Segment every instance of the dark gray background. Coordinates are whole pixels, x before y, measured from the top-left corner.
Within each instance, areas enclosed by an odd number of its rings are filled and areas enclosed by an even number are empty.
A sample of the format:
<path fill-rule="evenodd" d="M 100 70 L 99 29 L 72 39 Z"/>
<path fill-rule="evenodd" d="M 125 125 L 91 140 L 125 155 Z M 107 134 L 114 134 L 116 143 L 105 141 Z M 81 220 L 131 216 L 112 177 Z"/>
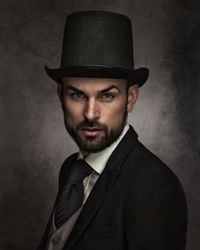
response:
<path fill-rule="evenodd" d="M 0 249 L 11 250 L 34 250 L 40 239 L 50 213 L 57 189 L 57 179 L 60 165 L 66 157 L 77 149 L 75 145 L 65 131 L 62 114 L 56 92 L 56 84 L 48 78 L 43 69 L 44 64 L 53 67 L 59 67 L 63 32 L 66 15 L 74 11 L 89 9 L 108 10 L 124 13 L 131 17 L 133 21 L 135 60 L 136 67 L 146 66 L 150 68 L 151 72 L 148 82 L 141 89 L 139 99 L 129 118 L 130 123 L 134 126 L 139 135 L 140 140 L 170 166 L 180 179 L 185 191 L 189 208 L 189 220 L 187 250 L 198 250 L 200 245 L 200 111 L 199 86 L 200 70 L 200 22 L 199 18 L 200 6 L 199 1 L 169 0 L 124 0 L 119 1 L 111 0 L 104 1 L 84 0 L 65 1 L 47 0 L 1 0 L 0 5 L 0 74 L 1 78 L 0 91 L 0 145 L 1 149 L 0 166 Z"/>

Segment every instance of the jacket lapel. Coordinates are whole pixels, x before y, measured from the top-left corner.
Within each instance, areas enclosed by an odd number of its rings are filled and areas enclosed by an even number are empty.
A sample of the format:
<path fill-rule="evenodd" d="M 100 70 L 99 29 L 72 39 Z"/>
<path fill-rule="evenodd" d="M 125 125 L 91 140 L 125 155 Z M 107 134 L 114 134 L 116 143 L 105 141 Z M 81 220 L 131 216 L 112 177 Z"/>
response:
<path fill-rule="evenodd" d="M 65 178 L 68 176 L 69 172 L 70 169 L 73 164 L 73 162 L 77 159 L 78 153 L 74 153 L 65 160 L 61 167 L 59 178 L 59 189 L 54 203 L 52 212 L 44 233 L 40 243 L 37 249 L 38 250 L 42 250 L 46 249 L 48 240 L 50 227 L 52 222 L 52 219 L 55 207 L 56 207 L 57 201 L 60 193 L 63 188 L 65 182 Z"/>
<path fill-rule="evenodd" d="M 127 154 L 128 154 L 136 142 L 137 140 L 137 134 L 130 125 L 130 128 L 122 139 L 121 141 L 110 157 L 103 172 L 99 177 L 88 198 L 84 205 L 79 217 L 65 245 L 64 249 L 70 249 L 77 242 L 79 238 L 99 209 L 115 181 L 120 173 L 120 169 L 123 163 L 126 159 Z"/>

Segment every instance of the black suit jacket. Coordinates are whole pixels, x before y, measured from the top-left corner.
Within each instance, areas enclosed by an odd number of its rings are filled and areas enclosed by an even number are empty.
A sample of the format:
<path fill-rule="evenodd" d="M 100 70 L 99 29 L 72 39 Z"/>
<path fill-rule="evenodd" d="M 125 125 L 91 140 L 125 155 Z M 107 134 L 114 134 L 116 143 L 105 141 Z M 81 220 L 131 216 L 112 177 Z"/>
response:
<path fill-rule="evenodd" d="M 110 157 L 104 170 L 98 179 L 90 194 L 74 227 L 63 249 L 80 250 L 184 250 L 186 242 L 187 218 L 187 209 L 186 202 L 183 190 L 179 181 L 173 172 L 159 159 L 147 149 L 138 141 L 136 133 L 131 126 L 128 131 Z M 77 154 L 73 154 L 64 162 L 61 168 L 59 182 L 59 192 L 61 191 L 66 177 L 73 162 L 77 159 Z M 52 218 L 50 218 L 47 228 L 38 250 L 44 250 L 46 245 L 49 227 Z"/>

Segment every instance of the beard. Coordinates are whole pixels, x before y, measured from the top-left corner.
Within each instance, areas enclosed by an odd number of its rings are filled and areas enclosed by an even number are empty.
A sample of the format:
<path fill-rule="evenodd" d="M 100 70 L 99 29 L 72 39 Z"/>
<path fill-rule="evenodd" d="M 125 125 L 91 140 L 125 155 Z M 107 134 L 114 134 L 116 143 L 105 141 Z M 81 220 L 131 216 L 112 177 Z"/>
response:
<path fill-rule="evenodd" d="M 80 150 L 90 153 L 95 153 L 100 151 L 111 145 L 114 141 L 116 141 L 121 134 L 123 130 L 126 123 L 127 117 L 127 112 L 126 107 L 121 120 L 114 128 L 108 129 L 108 125 L 99 123 L 97 121 L 91 120 L 84 120 L 84 121 L 80 123 L 75 127 L 70 126 L 67 121 L 67 115 L 65 112 L 65 126 L 67 130 L 70 135 L 74 140 L 78 146 Z M 82 130 L 85 127 L 92 128 L 96 128 L 102 130 L 101 135 L 93 136 L 87 136 L 83 135 Z"/>

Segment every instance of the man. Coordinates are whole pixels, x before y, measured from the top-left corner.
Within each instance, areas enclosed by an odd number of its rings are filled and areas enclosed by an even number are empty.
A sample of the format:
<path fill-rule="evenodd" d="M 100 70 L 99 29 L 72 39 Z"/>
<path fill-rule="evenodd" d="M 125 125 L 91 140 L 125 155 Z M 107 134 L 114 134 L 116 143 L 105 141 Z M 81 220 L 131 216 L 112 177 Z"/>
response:
<path fill-rule="evenodd" d="M 57 82 L 57 91 L 63 110 L 66 129 L 77 144 L 80 150 L 66 159 L 61 168 L 59 179 L 59 190 L 51 216 L 42 240 L 38 249 L 58 250 L 62 249 L 81 250 L 180 250 L 185 250 L 187 222 L 187 210 L 185 198 L 180 182 L 169 168 L 138 141 L 137 134 L 131 126 L 127 124 L 127 115 L 132 109 L 138 97 L 139 89 L 147 80 L 149 72 L 147 68 L 134 69 L 133 56 L 131 20 L 127 17 L 117 13 L 102 11 L 82 11 L 71 14 L 67 19 L 63 44 L 62 60 L 60 69 L 51 69 L 46 67 L 47 74 Z"/>

